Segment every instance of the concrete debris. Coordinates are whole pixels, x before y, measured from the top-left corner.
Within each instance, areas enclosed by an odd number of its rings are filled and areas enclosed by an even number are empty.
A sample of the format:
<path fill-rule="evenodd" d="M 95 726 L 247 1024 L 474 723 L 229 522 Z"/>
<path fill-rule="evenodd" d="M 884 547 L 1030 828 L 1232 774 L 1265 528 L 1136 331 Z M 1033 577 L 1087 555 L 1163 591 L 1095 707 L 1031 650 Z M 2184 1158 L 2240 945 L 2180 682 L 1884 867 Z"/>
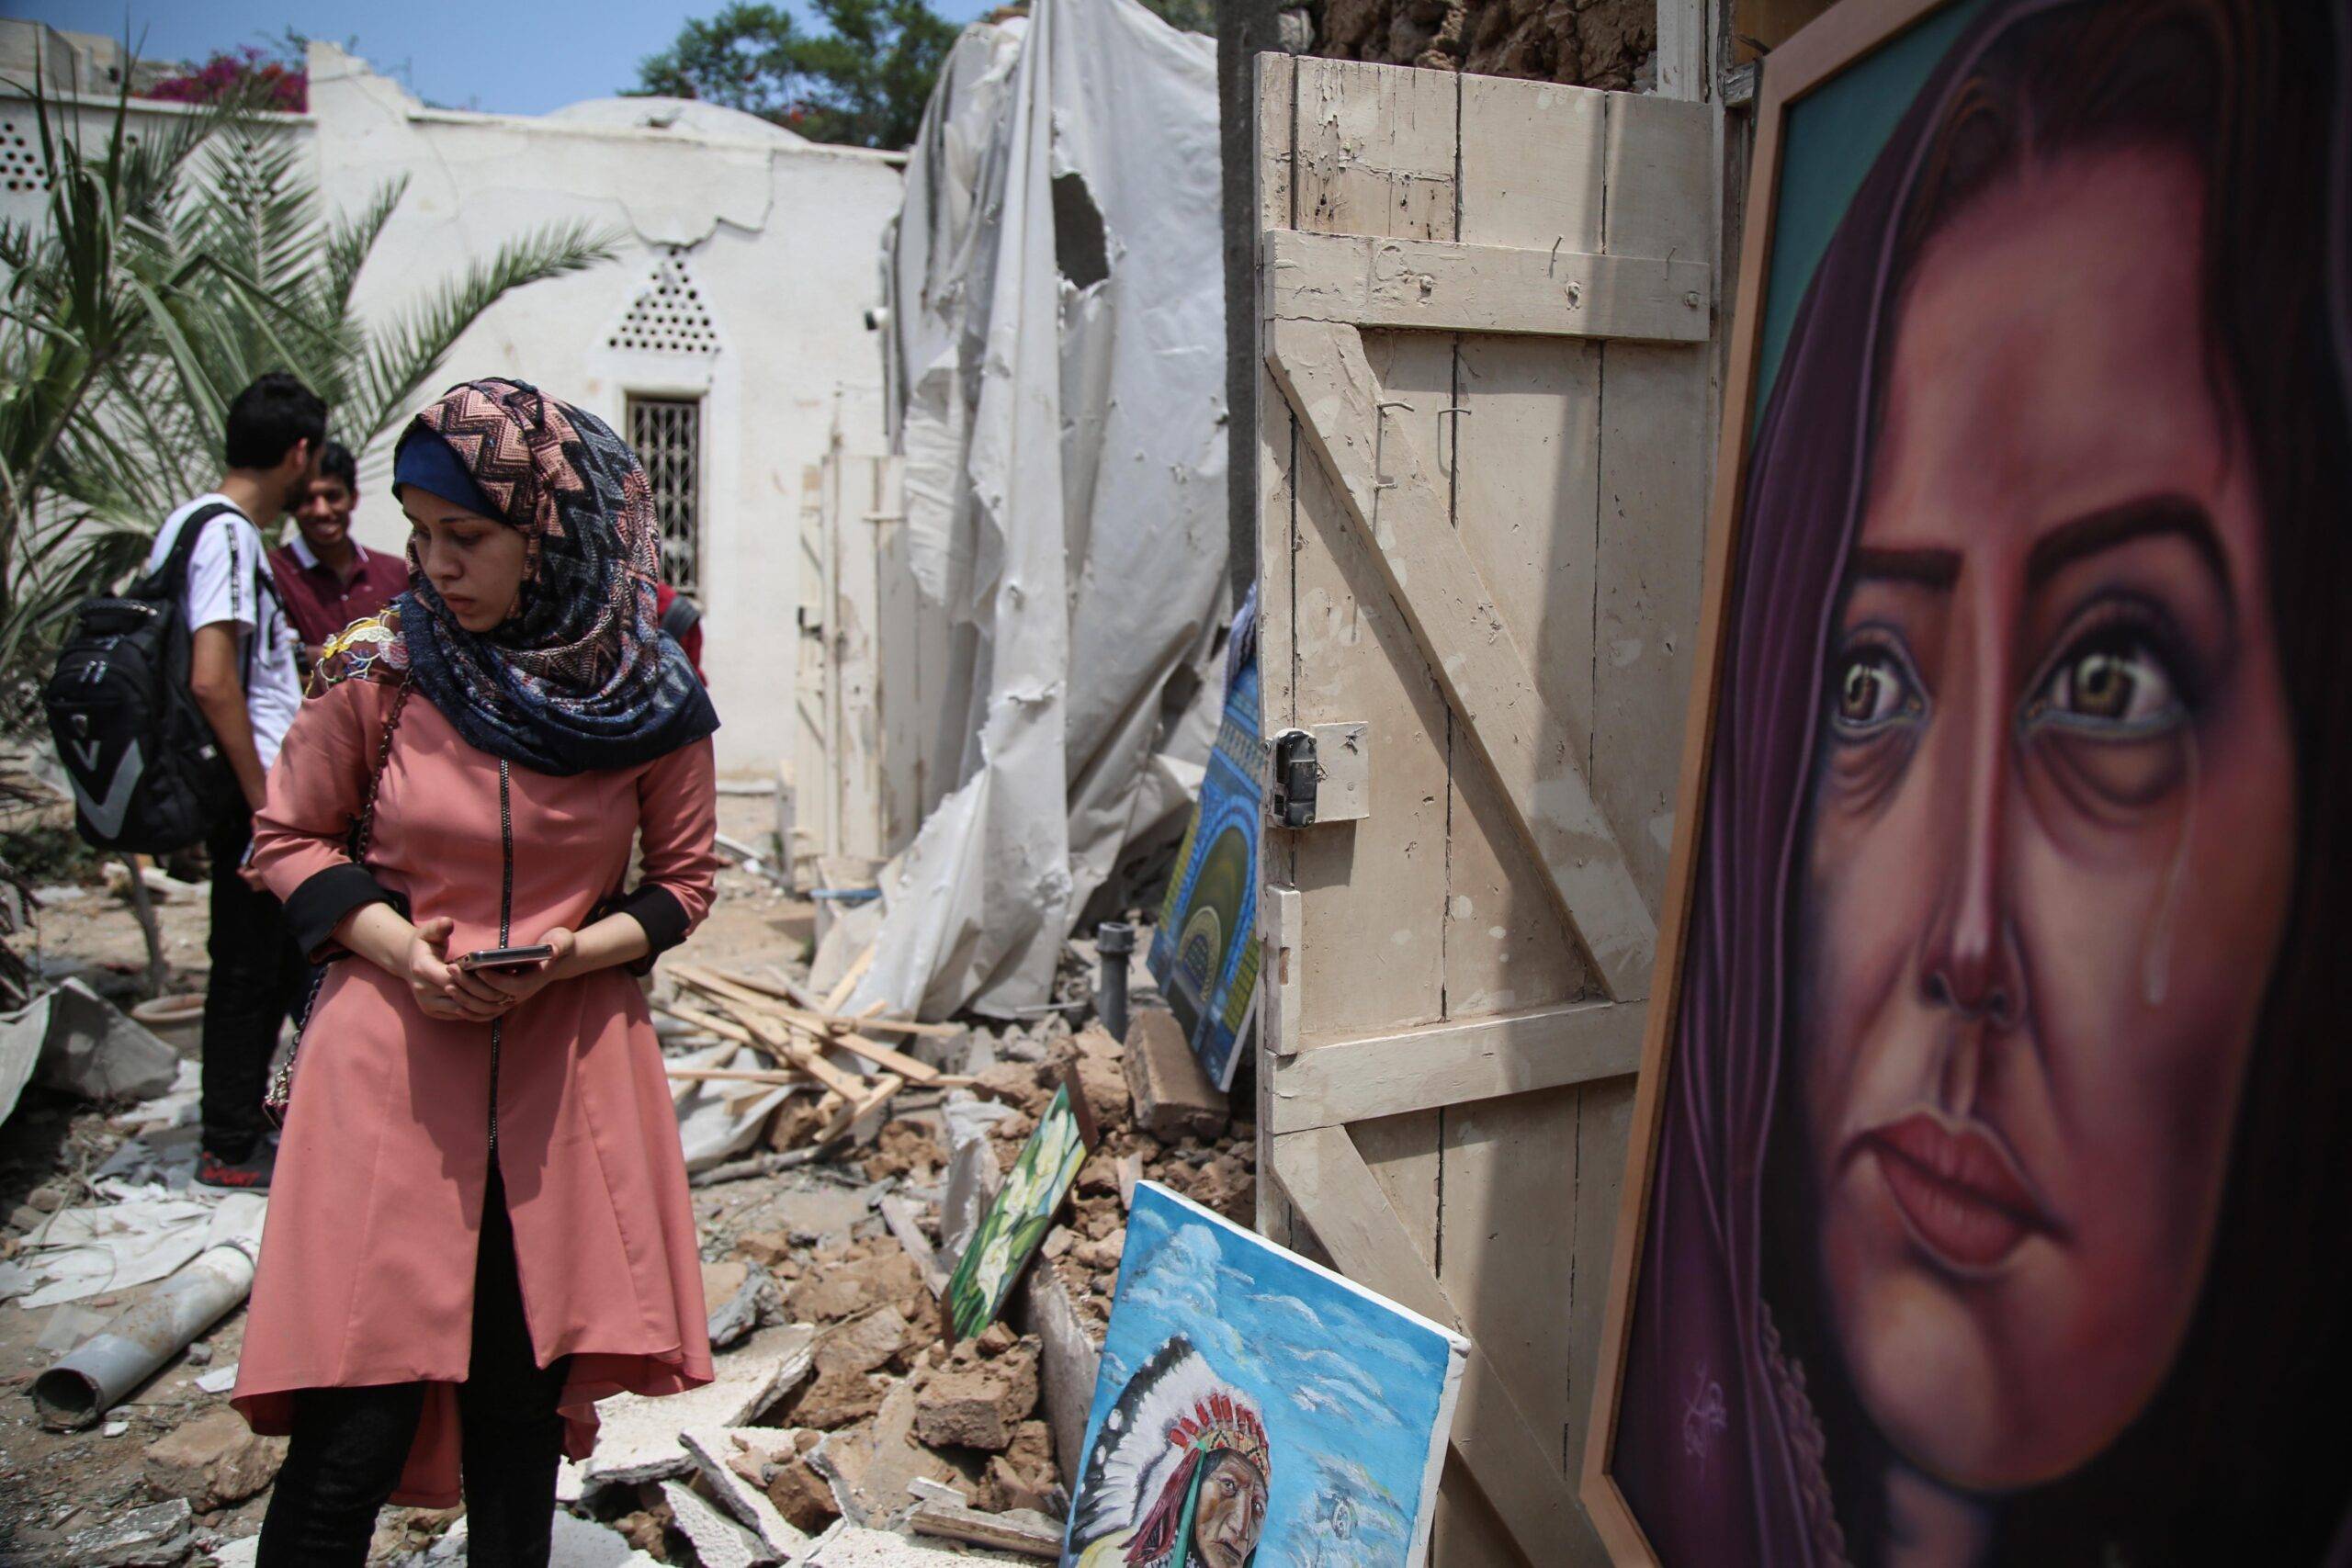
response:
<path fill-rule="evenodd" d="M 975 1562 L 1027 1563 L 1031 1558 L 991 1551 L 973 1551 L 931 1546 L 891 1531 L 858 1526 L 846 1521 L 820 1540 L 803 1561 L 804 1568 L 967 1568 Z"/>
<path fill-rule="evenodd" d="M 65 1545 L 63 1561 L 83 1568 L 151 1568 L 182 1562 L 195 1548 L 193 1511 L 185 1499 L 174 1499 L 119 1514 L 73 1536 Z"/>
<path fill-rule="evenodd" d="M 782 1313 L 782 1295 L 767 1269 L 738 1258 L 702 1265 L 706 1301 L 709 1303 L 708 1336 L 714 1350 L 729 1348 Z"/>
<path fill-rule="evenodd" d="M 686 1485 L 675 1481 L 663 1481 L 662 1494 L 670 1506 L 674 1528 L 685 1537 L 702 1568 L 763 1568 L 782 1562 L 782 1556 Z"/>
<path fill-rule="evenodd" d="M 682 1431 L 681 1440 L 692 1459 L 703 1488 L 780 1560 L 787 1560 L 806 1550 L 810 1540 L 808 1535 L 791 1522 L 757 1482 L 768 1463 L 755 1436 L 749 1443 L 740 1439 L 741 1431 L 761 1432 L 760 1428 L 713 1429 Z"/>
<path fill-rule="evenodd" d="M 601 1431 L 594 1451 L 582 1466 L 583 1483 L 587 1488 L 663 1480 L 686 1473 L 694 1463 L 677 1437 L 686 1428 L 748 1425 L 807 1375 L 811 1361 L 815 1331 L 803 1324 L 761 1330 L 739 1350 L 716 1358 L 714 1382 L 684 1393 L 659 1398 L 622 1393 L 600 1403 Z"/>
<path fill-rule="evenodd" d="M 257 1562 L 259 1539 L 258 1532 L 210 1547 L 210 1557 L 214 1568 L 254 1568 Z"/>
<path fill-rule="evenodd" d="M 1167 1143 L 1189 1136 L 1209 1141 L 1223 1134 L 1230 1119 L 1228 1097 L 1209 1082 L 1173 1013 L 1162 1009 L 1138 1009 L 1129 1027 L 1125 1061 L 1125 1077 L 1133 1100 L 1135 1123 L 1139 1129 Z"/>
<path fill-rule="evenodd" d="M 207 885 L 176 878 L 155 867 L 141 867 L 143 880 L 150 897 L 159 903 L 202 902 L 210 890 Z M 119 897 L 128 895 L 130 887 L 130 872 L 119 860 L 109 860 L 104 863 L 102 874 L 107 891 Z"/>
<path fill-rule="evenodd" d="M 907 1506 L 907 1487 L 916 1479 L 950 1482 L 959 1473 L 950 1461 L 918 1441 L 915 1430 L 920 1399 L 912 1384 L 903 1381 L 891 1383 L 880 1407 L 870 1422 L 831 1435 L 811 1455 L 812 1467 L 835 1483 L 835 1494 L 842 1514 L 860 1523 L 885 1522 Z"/>
<path fill-rule="evenodd" d="M 226 1405 L 214 1407 L 150 1445 L 144 1456 L 144 1475 L 150 1489 L 161 1497 L 186 1499 L 195 1509 L 209 1511 L 243 1501 L 270 1484 L 285 1457 L 287 1439 L 256 1436 L 241 1416 Z"/>
<path fill-rule="evenodd" d="M 38 1023 L 41 1039 L 32 1081 L 93 1100 L 145 1100 L 169 1091 L 177 1075 L 181 1060 L 170 1047 L 77 979 L 70 979 L 0 1023 L 17 1041 Z"/>
<path fill-rule="evenodd" d="M 1001 1451 L 1012 1446 L 1017 1427 L 1036 1408 L 1038 1394 L 1038 1343 L 1028 1338 L 994 1356 L 983 1357 L 975 1341 L 958 1345 L 950 1361 L 929 1374 L 917 1396 L 915 1431 L 929 1445 Z"/>
<path fill-rule="evenodd" d="M 558 1510 L 553 1517 L 549 1568 L 650 1568 L 660 1561 L 641 1550 L 634 1548 L 624 1535 L 609 1527 Z M 421 1551 L 407 1558 L 398 1568 L 458 1568 L 469 1561 L 469 1529 L 461 1517 Z"/>
<path fill-rule="evenodd" d="M 227 1393 L 233 1388 L 240 1363 L 232 1361 L 222 1366 L 209 1370 L 198 1376 L 196 1381 L 197 1386 L 205 1393 L 218 1394 Z M 190 1347 L 191 1353 L 198 1347 Z"/>

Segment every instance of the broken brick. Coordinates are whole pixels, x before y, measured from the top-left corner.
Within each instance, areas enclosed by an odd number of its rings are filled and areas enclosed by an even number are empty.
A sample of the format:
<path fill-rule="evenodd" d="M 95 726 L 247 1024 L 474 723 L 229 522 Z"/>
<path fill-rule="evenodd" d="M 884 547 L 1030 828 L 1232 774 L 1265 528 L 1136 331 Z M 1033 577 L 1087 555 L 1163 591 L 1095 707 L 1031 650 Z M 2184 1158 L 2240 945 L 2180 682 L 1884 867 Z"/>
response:
<path fill-rule="evenodd" d="M 1230 1118 L 1228 1096 L 1210 1084 L 1172 1012 L 1160 1009 L 1140 1009 L 1130 1021 L 1124 1065 L 1125 1084 L 1132 1095 L 1135 1125 L 1162 1141 L 1172 1142 L 1187 1136 L 1212 1140 L 1224 1131 Z"/>

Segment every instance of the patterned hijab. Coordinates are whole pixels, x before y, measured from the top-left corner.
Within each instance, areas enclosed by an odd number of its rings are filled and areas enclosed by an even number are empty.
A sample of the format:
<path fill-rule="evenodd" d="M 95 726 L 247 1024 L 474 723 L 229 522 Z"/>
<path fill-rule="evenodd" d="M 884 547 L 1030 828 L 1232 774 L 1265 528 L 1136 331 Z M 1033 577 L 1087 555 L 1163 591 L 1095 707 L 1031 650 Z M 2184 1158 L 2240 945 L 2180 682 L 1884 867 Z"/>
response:
<path fill-rule="evenodd" d="M 647 475 L 630 448 L 602 421 L 519 381 L 493 378 L 458 384 L 417 415 L 400 443 L 438 438 L 454 452 L 498 518 L 525 535 L 526 573 L 514 613 L 489 634 L 464 630 L 409 553 L 410 590 L 394 604 L 399 635 L 384 651 L 471 745 L 537 773 L 564 775 L 647 762 L 714 733 L 719 723 L 707 693 L 677 645 L 658 628 L 659 539 Z"/>

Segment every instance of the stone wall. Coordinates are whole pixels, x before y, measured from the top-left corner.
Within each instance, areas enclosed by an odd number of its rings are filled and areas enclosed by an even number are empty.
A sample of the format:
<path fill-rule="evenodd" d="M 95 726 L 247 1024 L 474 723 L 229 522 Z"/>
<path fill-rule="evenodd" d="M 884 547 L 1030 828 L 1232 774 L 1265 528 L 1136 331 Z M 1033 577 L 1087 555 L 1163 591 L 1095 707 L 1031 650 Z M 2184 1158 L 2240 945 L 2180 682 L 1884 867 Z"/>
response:
<path fill-rule="evenodd" d="M 1651 85 L 1656 44 L 1656 0 L 1321 0 L 1308 10 L 1314 39 L 1306 52 L 1322 56 L 1544 80 L 1610 89 L 1639 90 Z"/>

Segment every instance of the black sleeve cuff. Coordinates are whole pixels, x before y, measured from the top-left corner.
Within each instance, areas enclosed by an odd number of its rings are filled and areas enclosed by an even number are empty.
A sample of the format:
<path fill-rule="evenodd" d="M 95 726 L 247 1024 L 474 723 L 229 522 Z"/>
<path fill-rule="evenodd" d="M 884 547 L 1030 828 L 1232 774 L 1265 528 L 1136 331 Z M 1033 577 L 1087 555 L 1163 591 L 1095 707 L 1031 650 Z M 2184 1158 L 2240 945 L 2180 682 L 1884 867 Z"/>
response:
<path fill-rule="evenodd" d="M 334 935 L 337 927 L 356 909 L 375 902 L 399 903 L 360 863 L 343 863 L 315 874 L 298 887 L 284 906 L 288 931 L 300 952 L 312 963 L 323 963 L 345 955 Z"/>
<path fill-rule="evenodd" d="M 683 942 L 689 931 L 686 912 L 673 894 L 658 886 L 643 886 L 617 902 L 609 912 L 632 916 L 645 931 L 650 948 L 644 958 L 628 966 L 636 975 L 649 974 L 661 954 Z"/>

